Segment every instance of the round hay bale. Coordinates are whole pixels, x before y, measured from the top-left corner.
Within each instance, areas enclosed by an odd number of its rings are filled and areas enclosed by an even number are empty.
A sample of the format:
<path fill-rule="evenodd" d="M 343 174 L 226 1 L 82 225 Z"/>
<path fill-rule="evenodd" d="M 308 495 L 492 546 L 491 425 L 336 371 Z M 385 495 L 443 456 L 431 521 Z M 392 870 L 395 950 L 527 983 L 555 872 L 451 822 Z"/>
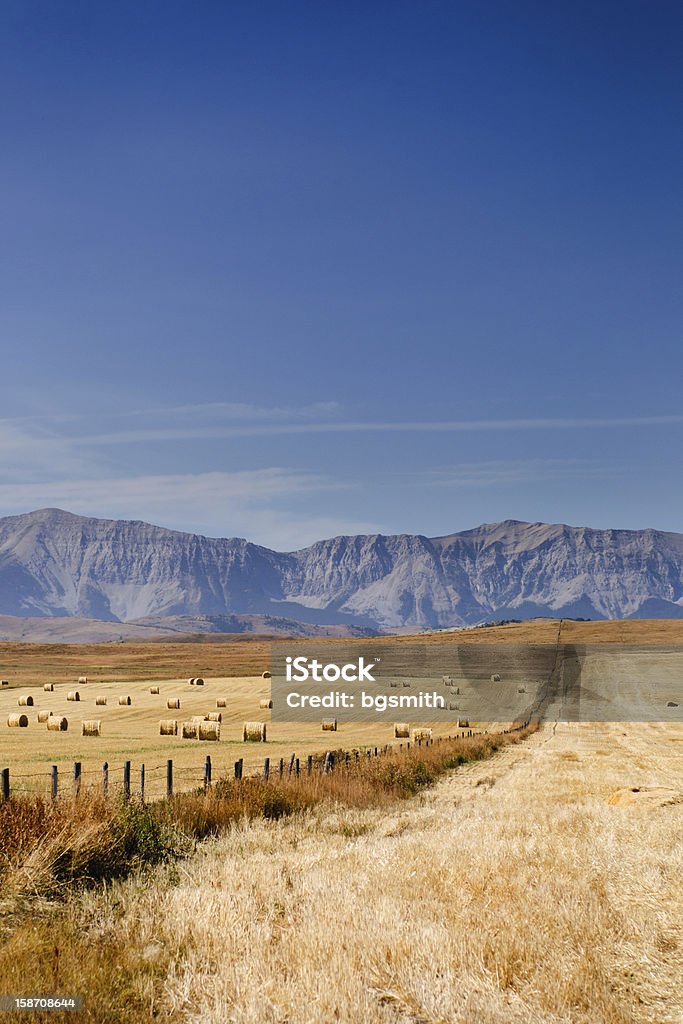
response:
<path fill-rule="evenodd" d="M 128 694 L 123 696 L 119 696 L 118 701 L 118 706 L 128 706 L 132 705 L 132 699 Z"/>
<path fill-rule="evenodd" d="M 48 731 L 68 731 L 68 722 L 67 717 L 51 715 L 46 722 Z"/>
<path fill-rule="evenodd" d="M 493 673 L 490 678 L 491 682 L 500 682 L 501 678 L 500 674 L 496 673 Z"/>
<path fill-rule="evenodd" d="M 325 720 L 321 722 L 322 727 L 322 731 L 337 731 L 338 724 L 336 718 L 331 720 Z"/>
<path fill-rule="evenodd" d="M 207 715 L 196 715 L 191 717 L 190 721 L 191 721 L 198 725 L 200 723 L 207 720 Z"/>
<path fill-rule="evenodd" d="M 150 688 L 150 694 L 157 695 L 161 692 L 159 686 L 154 686 Z"/>
<path fill-rule="evenodd" d="M 44 684 L 43 688 L 44 692 L 53 692 L 54 690 L 54 684 L 50 683 L 46 683 L 48 684 Z"/>
<path fill-rule="evenodd" d="M 259 709 L 272 709 L 273 705 L 272 699 L 261 699 L 259 703 Z"/>
<path fill-rule="evenodd" d="M 418 741 L 431 740 L 432 738 L 433 732 L 431 728 L 415 728 L 411 730 L 410 738 L 412 742 Z"/>
<path fill-rule="evenodd" d="M 457 727 L 462 728 L 469 728 L 470 724 L 469 720 L 464 718 L 465 719 L 459 719 L 457 723 Z"/>
<path fill-rule="evenodd" d="M 78 691 L 69 691 L 67 694 L 67 701 L 80 701 L 80 695 Z"/>
<path fill-rule="evenodd" d="M 42 710 L 38 712 L 37 719 L 38 723 L 45 724 L 49 718 L 51 713 L 49 710 Z"/>
<path fill-rule="evenodd" d="M 390 683 L 390 687 L 395 688 L 397 688 L 399 684 L 398 681 L 391 681 Z"/>
<path fill-rule="evenodd" d="M 29 724 L 29 720 L 27 715 L 22 713 L 11 713 L 8 717 L 7 723 L 8 727 L 26 728 Z"/>
<path fill-rule="evenodd" d="M 180 698 L 167 698 L 167 709 L 172 710 L 177 710 L 181 708 L 181 702 Z"/>
<path fill-rule="evenodd" d="M 96 706 L 107 706 L 107 697 L 104 695 L 96 696 L 95 702 Z"/>
<path fill-rule="evenodd" d="M 442 678 L 442 683 L 446 685 L 450 685 L 452 681 L 452 677 L 449 675 L 443 675 Z"/>
<path fill-rule="evenodd" d="M 262 679 L 270 679 L 271 677 L 271 672 L 267 670 L 263 672 L 262 673 Z"/>
<path fill-rule="evenodd" d="M 181 734 L 182 738 L 187 739 L 197 739 L 198 729 L 198 723 L 195 721 L 187 721 L 182 723 Z"/>
<path fill-rule="evenodd" d="M 211 722 L 215 722 L 222 723 L 222 712 L 210 712 L 206 715 L 205 720 Z"/>
<path fill-rule="evenodd" d="M 192 686 L 195 685 L 195 677 L 193 677 L 188 679 L 188 684 Z"/>
<path fill-rule="evenodd" d="M 160 720 L 159 725 L 159 735 L 166 736 L 170 735 L 175 736 L 178 734 L 178 724 L 177 720 Z"/>
<path fill-rule="evenodd" d="M 243 742 L 265 742 L 267 733 L 266 722 L 245 722 L 243 726 Z"/>
<path fill-rule="evenodd" d="M 24 695 L 18 699 L 18 706 L 34 706 L 34 701 L 32 695 Z"/>
<path fill-rule="evenodd" d="M 226 708 L 227 706 L 227 702 L 226 698 L 218 698 L 216 701 L 216 707 L 219 708 Z"/>
<path fill-rule="evenodd" d="M 198 723 L 198 740 L 218 741 L 220 738 L 220 731 L 221 727 L 218 721 L 209 720 Z"/>
<path fill-rule="evenodd" d="M 449 711 L 455 711 L 459 710 L 459 706 L 454 702 L 450 702 L 448 708 Z"/>
<path fill-rule="evenodd" d="M 9 681 L 7 680 L 0 680 L 0 685 L 3 687 L 8 687 L 9 685 Z"/>
<path fill-rule="evenodd" d="M 403 681 L 403 687 L 410 687 L 411 685 L 409 681 Z"/>
<path fill-rule="evenodd" d="M 82 723 L 82 736 L 94 736 L 98 737 L 101 736 L 101 720 L 84 720 Z"/>
<path fill-rule="evenodd" d="M 669 708 L 674 708 L 680 706 L 676 702 L 669 700 L 671 701 L 668 701 L 666 706 Z"/>
<path fill-rule="evenodd" d="M 86 685 L 88 682 L 88 677 L 84 675 L 78 677 L 77 683 L 80 685 Z"/>
<path fill-rule="evenodd" d="M 523 686 L 519 686 L 521 687 L 518 687 L 517 691 L 519 694 L 523 694 L 526 692 L 526 688 Z"/>
<path fill-rule="evenodd" d="M 408 738 L 410 734 L 410 727 L 409 723 L 394 723 L 394 738 Z"/>
<path fill-rule="evenodd" d="M 194 685 L 197 686 L 203 686 L 204 684 L 204 679 L 200 677 L 196 677 L 194 681 Z"/>

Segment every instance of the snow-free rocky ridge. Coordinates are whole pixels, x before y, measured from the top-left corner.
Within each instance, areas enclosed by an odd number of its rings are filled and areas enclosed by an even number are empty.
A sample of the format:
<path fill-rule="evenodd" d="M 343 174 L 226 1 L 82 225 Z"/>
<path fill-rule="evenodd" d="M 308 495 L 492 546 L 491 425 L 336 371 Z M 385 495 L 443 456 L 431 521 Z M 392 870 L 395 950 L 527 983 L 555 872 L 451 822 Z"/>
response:
<path fill-rule="evenodd" d="M 76 616 L 120 623 L 176 616 L 268 615 L 313 624 L 355 625 L 371 628 L 450 628 L 498 618 L 545 616 L 611 618 L 683 616 L 683 535 L 652 530 L 604 530 L 508 520 L 437 538 L 414 535 L 340 536 L 285 554 L 237 538 L 219 539 L 175 531 L 141 522 L 84 518 L 55 508 L 0 519 L 0 614 L 26 617 Z"/>

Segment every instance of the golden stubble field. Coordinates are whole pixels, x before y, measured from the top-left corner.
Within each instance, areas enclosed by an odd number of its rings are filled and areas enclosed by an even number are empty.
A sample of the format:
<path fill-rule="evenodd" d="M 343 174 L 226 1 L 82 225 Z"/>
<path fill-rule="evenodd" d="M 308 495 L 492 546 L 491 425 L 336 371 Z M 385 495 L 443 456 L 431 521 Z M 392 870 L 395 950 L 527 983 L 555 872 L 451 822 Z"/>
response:
<path fill-rule="evenodd" d="M 192 1024 L 279 1024 L 325 1024 L 332 1022 L 378 1024 L 678 1024 L 683 1020 L 683 843 L 683 725 L 548 723 L 525 743 L 502 751 L 491 761 L 462 767 L 421 797 L 390 809 L 359 811 L 328 808 L 288 824 L 257 822 L 199 850 L 181 880 L 173 885 L 160 873 L 154 890 L 131 895 L 116 930 L 141 950 L 154 943 L 174 966 L 165 980 L 165 1003 Z"/>
<path fill-rule="evenodd" d="M 109 762 L 111 787 L 121 785 L 123 760 L 131 760 L 133 787 L 138 782 L 140 764 L 145 764 L 147 794 L 152 797 L 164 794 L 166 759 L 173 758 L 177 790 L 201 783 L 205 756 L 211 755 L 214 778 L 233 770 L 235 760 L 243 757 L 245 773 L 260 770 L 267 755 L 273 764 L 294 754 L 301 759 L 328 749 L 381 746 L 395 741 L 391 723 L 344 725 L 335 733 L 322 733 L 320 723 L 270 723 L 270 712 L 259 709 L 259 700 L 270 696 L 270 683 L 260 675 L 270 664 L 270 642 L 265 638 L 203 637 L 194 642 L 69 645 L 0 643 L 0 676 L 11 684 L 0 691 L 0 767 L 10 767 L 12 791 L 48 791 L 50 764 L 58 764 L 61 785 L 68 787 L 74 761 L 82 762 L 83 784 L 99 784 L 102 762 Z M 683 622 L 668 621 L 604 622 L 575 623 L 544 620 L 487 629 L 381 639 L 374 643 L 556 643 L 683 643 Z M 170 717 L 182 721 L 218 709 L 223 717 L 219 743 L 159 736 L 159 721 Z M 262 720 L 268 724 L 268 743 L 242 743 L 244 721 Z M 36 720 L 39 709 L 67 716 L 70 728 L 64 733 L 50 732 Z M 81 721 L 99 718 L 103 724 L 101 737 L 81 737 Z M 451 717 L 422 723 L 433 728 L 435 736 L 457 732 Z M 24 729 L 7 728 L 8 714 L 21 711 L 29 715 L 30 726 Z M 17 702 L 21 694 L 32 694 L 35 706 L 19 709 Z M 204 687 L 190 687 L 188 677 L 200 675 L 206 680 Z M 131 707 L 119 707 L 117 698 L 128 693 L 132 699 Z M 166 700 L 179 697 L 181 710 L 167 710 Z M 67 701 L 68 690 L 78 689 L 81 701 Z M 108 697 L 104 708 L 94 705 L 97 694 Z M 54 682 L 54 693 L 43 692 L 43 683 Z M 216 709 L 217 698 L 226 698 L 227 708 Z M 88 675 L 87 685 L 77 685 L 78 676 Z M 159 695 L 150 694 L 151 685 L 160 685 Z"/>
<path fill-rule="evenodd" d="M 205 678 L 203 687 L 190 685 L 188 679 L 148 680 L 80 684 L 56 683 L 54 692 L 44 692 L 40 685 L 6 688 L 0 691 L 0 767 L 10 767 L 12 791 L 48 791 L 50 764 L 57 764 L 62 785 L 69 787 L 74 760 L 82 762 L 83 784 L 100 784 L 102 762 L 108 761 L 111 787 L 122 784 L 124 760 L 131 760 L 133 787 L 138 783 L 140 764 L 145 763 L 145 790 L 149 797 L 165 794 L 166 759 L 173 759 L 176 790 L 187 789 L 202 782 L 205 756 L 211 755 L 213 778 L 234 770 L 234 761 L 242 758 L 246 774 L 262 769 L 265 756 L 270 758 L 273 771 L 281 757 L 288 761 L 292 753 L 303 760 L 310 754 L 343 748 L 383 746 L 394 741 L 393 725 L 384 723 L 340 725 L 337 732 L 322 733 L 321 721 L 314 723 L 271 723 L 271 711 L 258 708 L 260 700 L 270 697 L 270 681 L 257 677 Z M 159 735 L 159 720 L 171 718 L 181 722 L 216 710 L 222 714 L 220 741 L 199 741 Z M 242 729 L 245 721 L 262 721 L 267 723 L 267 743 L 242 742 Z M 67 732 L 48 732 L 46 725 L 36 721 L 39 709 L 67 717 L 69 725 Z M 6 721 L 10 712 L 26 712 L 30 723 L 27 728 L 9 728 Z M 82 720 L 101 720 L 102 736 L 81 736 Z M 435 736 L 455 734 L 453 724 L 443 720 L 431 723 Z M 35 702 L 34 707 L 18 707 L 19 696 L 31 693 Z M 167 710 L 167 699 L 180 698 L 181 710 Z M 107 706 L 95 706 L 96 694 L 107 696 Z M 130 695 L 131 706 L 118 706 L 118 697 Z M 81 701 L 68 701 L 67 692 L 77 690 Z M 217 698 L 226 698 L 226 708 L 216 708 Z M 151 686 L 159 686 L 160 694 L 150 694 Z"/>

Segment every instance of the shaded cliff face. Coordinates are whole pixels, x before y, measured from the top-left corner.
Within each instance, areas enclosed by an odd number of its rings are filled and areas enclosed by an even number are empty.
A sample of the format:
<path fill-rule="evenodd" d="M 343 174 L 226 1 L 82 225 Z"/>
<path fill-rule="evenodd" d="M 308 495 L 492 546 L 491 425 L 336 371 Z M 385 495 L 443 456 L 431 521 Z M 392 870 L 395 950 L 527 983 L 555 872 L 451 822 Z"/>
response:
<path fill-rule="evenodd" d="M 671 617 L 683 615 L 683 535 L 653 531 L 614 531 L 509 521 L 435 539 L 412 535 L 340 537 L 319 542 L 298 552 L 284 554 L 238 539 L 214 539 L 167 530 L 140 522 L 89 519 L 50 509 L 0 520 L 0 614 L 27 616 L 79 616 L 127 622 L 148 616 L 249 614 L 285 616 L 305 622 L 390 627 L 439 628 L 470 624 L 497 617 L 523 618 L 541 614 L 615 618 L 636 616 Z"/>

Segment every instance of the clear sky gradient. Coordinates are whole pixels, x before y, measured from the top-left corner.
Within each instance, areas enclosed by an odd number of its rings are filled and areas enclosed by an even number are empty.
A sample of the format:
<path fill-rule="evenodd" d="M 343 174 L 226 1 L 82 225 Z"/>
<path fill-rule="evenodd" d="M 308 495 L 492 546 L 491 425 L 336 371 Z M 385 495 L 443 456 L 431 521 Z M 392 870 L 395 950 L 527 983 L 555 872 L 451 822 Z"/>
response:
<path fill-rule="evenodd" d="M 437 536 L 506 517 L 583 525 L 682 530 L 681 148 L 683 8 L 675 2 L 411 2 L 103 3 L 7 0 L 0 30 L 0 391 L 0 515 L 54 504 L 84 514 L 141 519 L 213 535 L 239 535 L 283 549 L 344 532 L 413 532 Z"/>

